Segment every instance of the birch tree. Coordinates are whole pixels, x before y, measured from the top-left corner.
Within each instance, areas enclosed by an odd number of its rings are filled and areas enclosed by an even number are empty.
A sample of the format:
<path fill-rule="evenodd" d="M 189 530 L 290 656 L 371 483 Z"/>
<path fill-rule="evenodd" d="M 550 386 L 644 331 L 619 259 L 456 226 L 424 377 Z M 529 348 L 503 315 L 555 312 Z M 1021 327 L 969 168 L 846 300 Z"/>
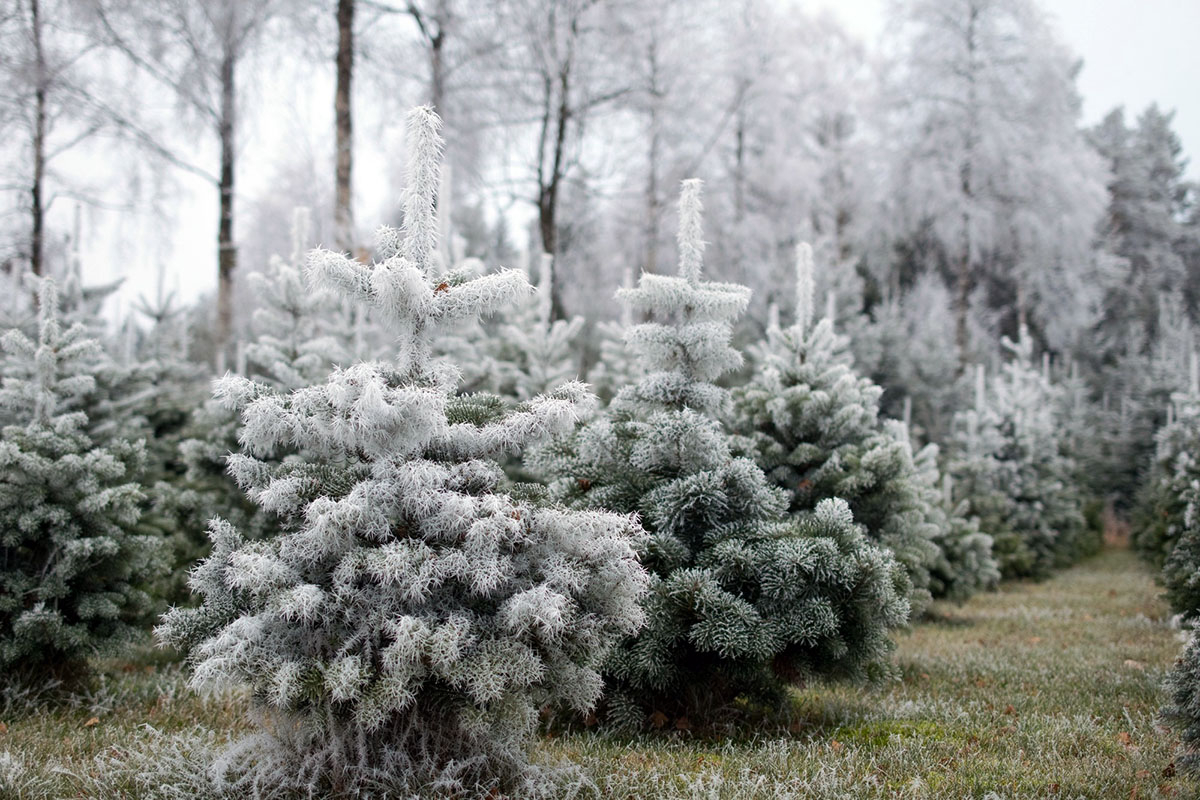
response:
<path fill-rule="evenodd" d="M 219 153 L 217 170 L 198 167 L 176 153 L 171 160 L 212 184 L 217 191 L 219 207 L 217 238 L 217 306 L 216 341 L 219 364 L 230 342 L 233 319 L 233 289 L 238 260 L 234 224 L 234 211 L 239 115 L 240 68 L 263 37 L 269 21 L 283 5 L 277 0 L 171 0 L 134 6 L 109 0 L 89 0 L 104 41 L 130 60 L 141 72 L 175 97 L 181 109 L 194 118 L 216 143 Z"/>

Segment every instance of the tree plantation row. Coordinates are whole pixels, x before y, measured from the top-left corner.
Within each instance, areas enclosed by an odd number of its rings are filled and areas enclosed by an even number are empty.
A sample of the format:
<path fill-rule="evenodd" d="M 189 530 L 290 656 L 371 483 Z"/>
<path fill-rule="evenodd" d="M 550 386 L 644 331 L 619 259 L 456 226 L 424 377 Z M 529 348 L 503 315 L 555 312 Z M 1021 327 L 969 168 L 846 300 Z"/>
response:
<path fill-rule="evenodd" d="M 700 181 L 684 181 L 678 207 L 678 274 L 644 274 L 617 296 L 641 321 L 624 326 L 625 356 L 604 359 L 605 404 L 573 378 L 575 322 L 551 319 L 545 294 L 532 291 L 524 272 L 443 261 L 438 251 L 441 122 L 428 107 L 410 112 L 403 230 L 381 228 L 370 265 L 329 250 L 305 250 L 305 212 L 295 214 L 293 257 L 274 260 L 257 287 L 262 300 L 240 370 L 217 379 L 212 401 L 203 401 L 207 369 L 189 361 L 176 315 L 158 308 L 149 337 L 108 336 L 78 282 L 39 281 L 36 330 L 15 329 L 4 337 L 2 530 L 0 658 L 7 673 L 30 682 L 61 678 L 67 688 L 86 684 L 90 658 L 125 647 L 157 619 L 156 639 L 186 655 L 193 688 L 240 686 L 261 733 L 236 742 L 222 761 L 224 785 L 261 796 L 439 793 L 558 797 L 578 775 L 528 761 L 540 716 L 594 720 L 616 730 L 705 727 L 784 707 L 789 686 L 817 677 L 851 681 L 888 678 L 893 633 L 921 615 L 932 598 L 964 599 L 1004 578 L 1045 576 L 1099 549 L 1098 499 L 1086 475 L 1099 464 L 1085 386 L 1035 358 L 1029 334 L 1010 342 L 1003 372 L 971 371 L 974 400 L 956 414 L 947 446 L 916 446 L 908 424 L 879 414 L 880 387 L 860 374 L 834 319 L 815 314 L 813 251 L 799 245 L 790 326 L 773 320 L 746 360 L 731 344 L 733 324 L 751 299 L 745 286 L 705 280 Z M 1138 547 L 1165 560 L 1172 601 L 1194 614 L 1194 458 L 1200 402 L 1194 379 L 1160 436 L 1158 466 L 1147 486 Z M 1190 648 L 1174 678 L 1173 716 L 1186 724 L 1195 707 L 1195 652 Z M 375 359 L 348 356 L 374 347 Z"/>

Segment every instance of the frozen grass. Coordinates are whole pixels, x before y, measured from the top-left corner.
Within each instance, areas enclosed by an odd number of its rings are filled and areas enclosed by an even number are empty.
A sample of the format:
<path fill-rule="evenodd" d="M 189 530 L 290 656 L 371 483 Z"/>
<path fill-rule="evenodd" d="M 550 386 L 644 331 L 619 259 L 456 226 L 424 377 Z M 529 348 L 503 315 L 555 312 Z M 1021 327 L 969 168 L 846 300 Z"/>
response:
<path fill-rule="evenodd" d="M 538 759 L 576 761 L 596 787 L 582 796 L 624 798 L 939 798 L 1140 798 L 1200 796 L 1200 783 L 1171 774 L 1175 736 L 1157 726 L 1156 713 L 1164 699 L 1159 684 L 1181 646 L 1150 576 L 1126 550 L 1112 550 L 1043 584 L 1015 584 L 959 607 L 936 607 L 937 618 L 900 637 L 897 659 L 902 679 L 878 689 L 816 685 L 797 691 L 789 725 L 720 741 L 687 732 L 630 738 L 583 732 L 554 736 L 539 746 Z M 198 698 L 186 690 L 178 666 L 147 661 L 132 665 L 113 665 L 93 691 L 70 702 L 8 690 L 0 700 L 0 796 L 6 800 L 58 798 L 151 798 L 201 800 L 232 797 L 212 776 L 211 767 L 224 742 L 245 731 L 238 695 Z"/>
<path fill-rule="evenodd" d="M 978 597 L 963 607 L 936 606 L 936 619 L 900 637 L 897 659 L 903 678 L 874 691 L 842 686 L 812 686 L 798 692 L 789 735 L 765 734 L 747 741 L 702 742 L 685 735 L 627 740 L 576 734 L 554 740 L 546 749 L 581 763 L 610 797 L 697 798 L 963 798 L 1139 798 L 1199 796 L 1200 784 L 1175 775 L 1171 757 L 1178 738 L 1158 726 L 1156 714 L 1163 701 L 1161 682 L 1181 646 L 1150 576 L 1127 550 L 1111 550 L 1043 584 L 1008 584 L 1000 592 Z"/>

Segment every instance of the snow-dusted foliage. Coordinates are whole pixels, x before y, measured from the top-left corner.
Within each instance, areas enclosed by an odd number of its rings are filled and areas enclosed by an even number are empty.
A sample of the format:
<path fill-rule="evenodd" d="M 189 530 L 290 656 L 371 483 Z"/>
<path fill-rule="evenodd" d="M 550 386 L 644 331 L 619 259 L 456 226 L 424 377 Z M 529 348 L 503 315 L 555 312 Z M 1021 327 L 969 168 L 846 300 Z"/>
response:
<path fill-rule="evenodd" d="M 1154 462 L 1138 495 L 1138 502 L 1133 515 L 1133 544 L 1140 556 L 1156 566 L 1162 566 L 1171 555 L 1184 531 L 1189 499 L 1200 489 L 1200 381 L 1194 368 L 1188 391 L 1176 393 L 1172 399 L 1169 422 L 1156 433 Z"/>
<path fill-rule="evenodd" d="M 769 328 L 766 341 L 753 351 L 756 367 L 750 382 L 734 391 L 736 419 L 756 461 L 774 483 L 788 493 L 792 512 L 813 510 L 822 500 L 837 497 L 847 501 L 857 523 L 864 527 L 869 537 L 891 550 L 907 570 L 914 613 L 920 613 L 930 601 L 931 567 L 948 557 L 935 542 L 944 533 L 923 491 L 907 431 L 901 423 L 887 424 L 880 418 L 878 403 L 882 390 L 872 381 L 855 373 L 846 339 L 835 332 L 830 318 L 812 325 L 813 265 L 811 248 L 805 243 L 798 248 L 795 325 Z"/>
<path fill-rule="evenodd" d="M 1193 774 L 1200 773 L 1200 638 L 1193 630 L 1180 656 L 1166 679 L 1166 687 L 1170 701 L 1161 713 L 1164 720 L 1179 731 L 1181 742 L 1180 750 L 1175 763 L 1184 770 Z"/>
<path fill-rule="evenodd" d="M 916 492 L 918 500 L 916 506 L 922 519 L 936 528 L 934 543 L 939 547 L 939 555 L 929 570 L 931 595 L 936 598 L 962 602 L 978 592 L 994 587 L 1001 578 L 999 566 L 993 554 L 993 541 L 991 536 L 981 531 L 978 518 L 967 518 L 968 507 L 965 502 L 954 503 L 951 477 L 938 469 L 938 446 L 929 443 L 914 455 Z"/>
<path fill-rule="evenodd" d="M 1190 618 L 1200 615 L 1200 463 L 1196 460 L 1200 449 L 1200 391 L 1195 377 L 1188 391 L 1175 394 L 1172 410 L 1173 420 L 1158 432 L 1155 464 L 1141 498 L 1143 504 L 1135 517 L 1134 544 L 1143 558 L 1155 564 L 1161 564 L 1166 596 L 1173 610 Z"/>
<path fill-rule="evenodd" d="M 292 245 L 288 260 L 274 256 L 265 271 L 250 274 L 249 281 L 258 304 L 251 319 L 252 340 L 241 349 L 238 368 L 246 371 L 257 383 L 285 393 L 323 380 L 336 365 L 350 362 L 348 316 L 331 292 L 307 285 L 303 273 L 311 216 L 307 208 L 294 209 L 290 229 Z M 257 538 L 275 527 L 270 516 L 257 511 L 226 472 L 227 457 L 239 449 L 239 421 L 237 411 L 213 397 L 195 410 L 178 450 L 185 473 L 163 497 L 182 528 L 202 535 L 210 518 L 219 516 L 232 522 L 250 538 Z M 281 455 L 294 455 L 298 449 L 295 443 Z"/>
<path fill-rule="evenodd" d="M 86 407 L 91 401 L 98 375 L 109 365 L 98 343 L 80 323 L 63 330 L 58 318 L 58 298 L 54 282 L 45 279 L 39 289 L 39 333 L 36 341 L 14 329 L 4 336 L 4 380 L 0 395 L 0 409 L 5 423 L 0 440 L 0 577 L 0 668 L 7 670 L 71 670 L 79 667 L 87 656 L 135 633 L 154 608 L 145 586 L 163 570 L 161 539 L 136 533 L 144 497 L 137 481 L 145 456 L 142 442 L 98 441 L 89 434 Z"/>
<path fill-rule="evenodd" d="M 958 379 L 959 361 L 955 344 L 955 322 L 950 312 L 953 302 L 950 291 L 937 273 L 926 273 L 917 278 L 913 287 L 903 296 L 887 298 L 873 307 L 869 315 L 852 315 L 839 327 L 848 335 L 857 372 L 870 378 L 885 390 L 881 403 L 882 412 L 897 419 L 902 416 L 904 402 L 910 402 L 913 433 L 925 441 L 945 441 L 950 432 L 953 415 L 961 407 L 963 399 L 962 382 Z M 972 336 L 982 338 L 984 330 L 973 330 Z"/>
<path fill-rule="evenodd" d="M 252 378 L 284 391 L 305 387 L 324 379 L 335 365 L 349 364 L 349 356 L 336 334 L 340 315 L 334 294 L 306 285 L 302 271 L 309 240 L 310 212 L 306 207 L 294 210 L 291 229 L 292 251 L 288 260 L 274 256 L 265 272 L 252 273 L 249 277 L 251 290 L 259 305 L 253 313 L 252 329 L 255 339 L 245 347 L 245 353 Z"/>
<path fill-rule="evenodd" d="M 540 262 L 537 293 L 517 306 L 512 313 L 504 316 L 496 332 L 497 345 L 494 356 L 499 366 L 499 380 L 498 393 L 524 401 L 578 378 L 580 374 L 579 352 L 575 344 L 584 325 L 584 319 L 580 316 L 557 320 L 552 319 L 551 290 L 554 261 L 549 255 L 543 255 Z"/>
<path fill-rule="evenodd" d="M 1157 503 L 1154 509 L 1164 517 L 1152 538 L 1147 531 L 1140 531 L 1143 554 L 1153 558 L 1165 558 L 1162 575 L 1167 597 L 1173 611 L 1183 616 L 1191 629 L 1189 639 L 1166 682 L 1170 700 L 1163 712 L 1165 720 L 1179 730 L 1182 744 L 1177 763 L 1188 772 L 1200 773 L 1200 640 L 1194 627 L 1200 618 L 1200 473 L 1195 460 L 1200 424 L 1200 403 L 1194 376 L 1189 392 L 1175 396 L 1179 417 L 1160 431 L 1158 438 L 1158 459 L 1155 477 Z"/>
<path fill-rule="evenodd" d="M 581 349 L 578 341 L 584 325 L 583 317 L 556 320 L 552 319 L 551 286 L 554 261 L 548 254 L 542 254 L 537 274 L 538 292 L 521 295 L 509 308 L 500 309 L 491 319 L 470 322 L 435 344 L 435 353 L 444 356 L 459 366 L 461 373 L 459 393 L 485 392 L 501 396 L 511 403 L 523 402 L 565 383 L 579 379 L 581 370 Z M 482 273 L 485 268 L 477 259 L 468 259 L 446 275 L 447 284 L 452 285 Z"/>
<path fill-rule="evenodd" d="M 788 493 L 773 486 L 752 459 L 736 457 L 720 420 L 730 407 L 728 392 L 712 382 L 742 362 L 741 354 L 729 346 L 732 320 L 744 311 L 750 295 L 743 286 L 701 280 L 702 237 L 698 181 L 686 181 L 680 202 L 679 276 L 643 274 L 637 286 L 617 293 L 635 312 L 649 314 L 653 320 L 629 329 L 625 339 L 646 370 L 642 379 L 620 390 L 607 413 L 572 436 L 535 451 L 527 463 L 535 472 L 553 478 L 551 494 L 575 506 L 639 513 L 651 536 L 641 558 L 655 577 L 646 608 L 650 624 L 608 660 L 608 719 L 631 727 L 675 717 L 713 717 L 739 696 L 774 703 L 789 679 L 814 674 L 856 678 L 874 672 L 891 648 L 887 630 L 905 622 L 909 614 L 908 581 L 890 553 L 868 541 L 843 501 L 830 499 L 801 514 L 788 516 Z"/>
<path fill-rule="evenodd" d="M 947 470 L 953 477 L 954 498 L 966 502 L 970 514 L 980 520 L 980 528 L 994 537 L 995 553 L 1005 577 L 1045 577 L 1055 568 L 1068 565 L 1099 548 L 1099 532 L 1086 527 L 1082 511 L 1082 495 L 1073 482 L 1077 469 L 1065 450 L 1058 413 L 1057 389 L 1032 362 L 1032 343 L 1026 330 L 1016 342 L 1004 341 L 1012 356 L 999 377 L 987 382 L 982 366 L 977 370 L 975 407 L 955 416 L 955 445 Z"/>
<path fill-rule="evenodd" d="M 377 235 L 381 261 L 369 266 L 325 250 L 309 254 L 312 280 L 369 308 L 395 333 L 395 359 L 336 370 L 326 382 L 285 393 L 234 375 L 219 381 L 217 395 L 241 411 L 243 452 L 231 458 L 230 469 L 257 505 L 281 519 L 281 533 L 252 543 L 224 519 L 212 522 L 213 553 L 193 572 L 192 585 L 204 600 L 199 608 L 171 610 L 160 627 L 162 640 L 188 649 L 195 685 L 244 684 L 251 689 L 256 712 L 266 719 L 264 735 L 243 747 L 248 788 L 287 785 L 340 796 L 383 781 L 403 796 L 430 788 L 471 797 L 497 792 L 524 797 L 551 790 L 526 759 L 537 710 L 554 702 L 585 712 L 597 702 L 603 684 L 597 666 L 615 642 L 639 630 L 646 617 L 638 602 L 648 581 L 634 554 L 645 536 L 632 516 L 534 505 L 503 494 L 497 457 L 518 452 L 529 441 L 570 430 L 591 398 L 581 384 L 569 383 L 510 412 L 492 403 L 454 395 L 455 368 L 430 358 L 432 341 L 445 329 L 512 302 L 530 290 L 521 272 L 503 271 L 451 284 L 438 269 L 434 211 L 441 145 L 438 116 L 426 107 L 409 114 L 405 233 L 385 228 Z M 299 445 L 305 460 L 276 461 L 277 454 Z"/>
<path fill-rule="evenodd" d="M 597 361 L 587 373 L 587 379 L 603 402 L 610 402 L 623 387 L 637 382 L 643 375 L 643 368 L 638 358 L 625 344 L 625 335 L 633 326 L 632 310 L 625 305 L 618 320 L 607 320 L 596 323 L 592 337 L 598 343 L 596 347 Z M 630 289 L 633 285 L 633 269 L 627 269 L 623 286 Z"/>

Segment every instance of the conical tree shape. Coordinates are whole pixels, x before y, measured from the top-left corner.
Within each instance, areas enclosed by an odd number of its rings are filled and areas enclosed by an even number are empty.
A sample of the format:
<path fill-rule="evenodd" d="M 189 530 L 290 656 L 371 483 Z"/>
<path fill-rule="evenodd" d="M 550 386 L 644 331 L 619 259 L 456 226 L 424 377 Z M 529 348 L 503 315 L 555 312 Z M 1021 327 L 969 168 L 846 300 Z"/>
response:
<path fill-rule="evenodd" d="M 145 456 L 142 442 L 97 442 L 88 434 L 86 408 L 106 360 L 100 347 L 80 323 L 64 331 L 59 324 L 57 295 L 53 281 L 43 280 L 39 292 L 39 335 L 36 342 L 15 329 L 2 338 L 7 355 L 0 405 L 7 423 L 0 434 L 0 465 L 5 479 L 0 485 L 0 669 L 21 671 L 46 670 L 68 673 L 79 669 L 89 655 L 108 649 L 140 630 L 154 607 L 144 587 L 164 570 L 161 539 L 136 533 L 143 496 L 137 481 Z"/>
<path fill-rule="evenodd" d="M 811 513 L 788 518 L 786 493 L 770 485 L 753 461 L 732 455 L 729 436 L 718 420 L 728 410 L 728 393 L 712 381 L 741 363 L 741 355 L 730 347 L 731 321 L 745 309 L 750 293 L 742 286 L 702 281 L 699 181 L 687 181 L 680 201 L 679 276 L 643 274 L 636 287 L 617 293 L 634 311 L 647 313 L 655 320 L 631 328 L 626 339 L 646 370 L 643 379 L 619 392 L 606 415 L 583 428 L 577 435 L 536 452 L 528 466 L 553 480 L 551 494 L 574 506 L 639 513 L 652 538 L 641 556 L 655 578 L 646 609 L 650 625 L 609 659 L 608 713 L 614 723 L 637 726 L 676 715 L 694 720 L 717 715 L 739 696 L 776 703 L 789 679 L 806 675 L 863 676 L 878 668 L 891 647 L 887 631 L 908 619 L 905 575 L 889 553 L 866 540 L 843 501 L 824 502 Z"/>
<path fill-rule="evenodd" d="M 911 582 L 910 597 L 915 614 L 923 610 L 930 600 L 930 569 L 945 555 L 935 542 L 944 533 L 924 500 L 908 435 L 903 426 L 890 430 L 880 419 L 878 404 L 882 389 L 854 372 L 846 340 L 835 332 L 830 318 L 822 319 L 811 328 L 813 271 L 811 250 L 805 242 L 798 247 L 796 323 L 787 328 L 771 327 L 765 343 L 755 350 L 756 369 L 750 381 L 734 393 L 737 424 L 759 465 L 776 485 L 788 493 L 791 511 L 810 511 L 826 498 L 843 498 L 870 538 L 890 549 L 904 566 Z"/>
<path fill-rule="evenodd" d="M 1185 519 L 1193 484 L 1200 480 L 1200 389 L 1194 382 L 1187 391 L 1174 394 L 1171 410 L 1172 420 L 1157 431 L 1154 462 L 1140 491 L 1132 522 L 1133 544 L 1139 555 L 1155 566 L 1161 566 L 1170 557 L 1186 528 Z"/>
<path fill-rule="evenodd" d="M 192 584 L 204 599 L 200 608 L 172 610 L 160 629 L 164 640 L 188 649 L 195 685 L 239 683 L 250 687 L 256 711 L 271 720 L 260 747 L 251 748 L 247 781 L 346 797 L 369 791 L 404 797 L 430 788 L 471 797 L 499 793 L 522 797 L 553 792 L 528 763 L 527 752 L 539 708 L 560 702 L 584 712 L 596 702 L 603 684 L 596 668 L 613 643 L 640 628 L 645 617 L 637 601 L 647 583 L 633 551 L 644 535 L 630 516 L 534 506 L 503 494 L 497 456 L 517 452 L 530 440 L 571 429 L 588 397 L 581 384 L 570 384 L 509 414 L 493 403 L 454 397 L 455 368 L 430 359 L 432 340 L 449 327 L 510 302 L 530 289 L 521 272 L 505 271 L 453 284 L 438 273 L 434 208 L 441 142 L 437 115 L 425 107 L 409 114 L 405 234 L 385 228 L 378 236 L 382 261 L 368 267 L 339 254 L 316 250 L 308 259 L 314 280 L 372 309 L 395 334 L 395 359 L 336 370 L 325 383 L 284 393 L 233 375 L 220 382 L 218 394 L 242 409 L 244 453 L 231 458 L 231 470 L 254 501 L 283 520 L 280 534 L 249 543 L 224 520 L 212 524 L 213 552 L 194 572 Z M 295 442 L 305 450 L 305 461 L 271 459 Z"/>
<path fill-rule="evenodd" d="M 1081 495 L 1071 482 L 1076 470 L 1060 439 L 1062 429 L 1054 415 L 1058 405 L 1055 388 L 1033 364 L 1032 345 L 1028 333 L 1023 331 L 1017 342 L 1004 341 L 1012 356 L 997 380 L 985 381 L 982 370 L 978 373 L 975 408 L 960 413 L 955 419 L 956 441 L 947 471 L 953 476 L 956 499 L 967 501 L 971 515 L 979 518 L 982 529 L 994 536 L 996 556 L 1005 577 L 1045 577 L 1054 569 L 1068 565 L 1099 548 L 1099 532 L 1088 530 L 1083 519 Z"/>

